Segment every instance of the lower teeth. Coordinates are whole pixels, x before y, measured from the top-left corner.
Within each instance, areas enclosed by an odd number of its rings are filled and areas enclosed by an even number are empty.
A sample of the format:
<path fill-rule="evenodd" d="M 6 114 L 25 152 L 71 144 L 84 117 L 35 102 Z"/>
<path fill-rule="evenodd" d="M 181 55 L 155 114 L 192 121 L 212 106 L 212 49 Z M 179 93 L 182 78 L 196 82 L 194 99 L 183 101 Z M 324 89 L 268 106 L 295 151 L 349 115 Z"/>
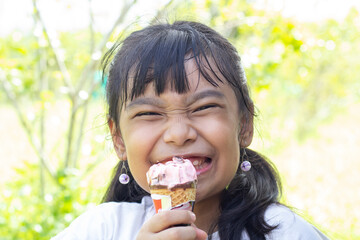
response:
<path fill-rule="evenodd" d="M 203 168 L 203 166 L 202 165 L 198 165 L 194 168 L 197 170 L 199 170 Z"/>

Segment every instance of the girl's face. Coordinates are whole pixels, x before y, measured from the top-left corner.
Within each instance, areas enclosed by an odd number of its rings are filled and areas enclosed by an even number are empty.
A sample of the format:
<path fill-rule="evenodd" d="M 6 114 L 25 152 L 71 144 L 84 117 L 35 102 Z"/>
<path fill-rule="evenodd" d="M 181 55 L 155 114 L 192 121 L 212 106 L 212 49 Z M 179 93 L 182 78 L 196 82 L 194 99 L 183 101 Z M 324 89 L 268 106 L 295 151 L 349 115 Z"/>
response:
<path fill-rule="evenodd" d="M 197 203 L 219 194 L 231 181 L 238 167 L 240 156 L 240 144 L 239 133 L 243 122 L 240 117 L 237 100 L 234 92 L 226 82 L 219 83 L 219 87 L 212 86 L 200 74 L 200 80 L 196 64 L 191 60 L 184 63 L 190 85 L 190 89 L 187 93 L 179 94 L 173 91 L 168 87 L 162 94 L 156 95 L 153 84 L 149 84 L 142 95 L 124 104 L 120 116 L 120 128 L 121 136 L 114 137 L 114 143 L 119 155 L 125 152 L 129 164 L 130 170 L 136 181 L 144 190 L 149 191 L 148 184 L 146 178 L 146 173 L 152 164 L 169 160 L 174 156 L 181 156 L 191 161 L 197 170 L 198 180 L 197 194 L 196 199 Z M 242 137 L 243 148 L 250 144 L 252 136 L 252 126 Z"/>

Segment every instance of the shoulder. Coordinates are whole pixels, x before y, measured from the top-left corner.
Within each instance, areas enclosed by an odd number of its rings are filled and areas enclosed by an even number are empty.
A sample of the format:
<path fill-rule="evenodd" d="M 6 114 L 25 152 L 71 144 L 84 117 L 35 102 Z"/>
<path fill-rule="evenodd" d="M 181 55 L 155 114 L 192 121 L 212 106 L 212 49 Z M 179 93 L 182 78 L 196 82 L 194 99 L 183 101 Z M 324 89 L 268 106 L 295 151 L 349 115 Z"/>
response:
<path fill-rule="evenodd" d="M 328 239 L 327 237 L 312 225 L 306 221 L 301 217 L 292 211 L 288 208 L 280 204 L 271 204 L 265 212 L 265 219 L 268 224 L 272 226 L 279 226 L 269 234 L 267 238 L 268 240 L 277 239 L 295 239 L 293 240 L 302 239 L 308 239 L 321 240 Z"/>
<path fill-rule="evenodd" d="M 155 213 L 150 197 L 144 197 L 141 203 L 117 202 L 113 202 L 103 203 L 87 211 L 74 220 L 69 227 L 52 239 L 52 240 L 67 239 L 121 239 L 133 239 L 144 222 Z"/>

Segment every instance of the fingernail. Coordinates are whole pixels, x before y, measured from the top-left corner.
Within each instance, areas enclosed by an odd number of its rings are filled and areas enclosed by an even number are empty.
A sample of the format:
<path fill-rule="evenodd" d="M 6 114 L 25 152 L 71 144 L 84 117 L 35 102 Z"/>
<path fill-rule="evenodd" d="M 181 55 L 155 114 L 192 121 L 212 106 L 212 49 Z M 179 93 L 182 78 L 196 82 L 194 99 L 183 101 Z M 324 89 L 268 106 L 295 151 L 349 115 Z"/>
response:
<path fill-rule="evenodd" d="M 190 212 L 191 217 L 194 222 L 196 219 L 196 215 L 192 212 Z"/>

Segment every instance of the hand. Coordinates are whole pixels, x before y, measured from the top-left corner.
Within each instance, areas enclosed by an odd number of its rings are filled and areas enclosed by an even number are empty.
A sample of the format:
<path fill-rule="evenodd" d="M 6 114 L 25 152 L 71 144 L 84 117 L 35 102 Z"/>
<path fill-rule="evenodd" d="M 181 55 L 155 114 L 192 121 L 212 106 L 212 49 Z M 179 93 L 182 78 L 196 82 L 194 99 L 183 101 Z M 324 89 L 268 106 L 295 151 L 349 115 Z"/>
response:
<path fill-rule="evenodd" d="M 196 227 L 194 223 L 196 218 L 194 213 L 190 211 L 184 210 L 170 210 L 166 211 L 163 211 L 156 214 L 143 225 L 138 234 L 136 239 L 139 240 L 145 239 L 150 240 L 206 240 L 207 234 L 202 230 Z M 190 224 L 190 226 L 174 226 L 179 224 Z"/>

